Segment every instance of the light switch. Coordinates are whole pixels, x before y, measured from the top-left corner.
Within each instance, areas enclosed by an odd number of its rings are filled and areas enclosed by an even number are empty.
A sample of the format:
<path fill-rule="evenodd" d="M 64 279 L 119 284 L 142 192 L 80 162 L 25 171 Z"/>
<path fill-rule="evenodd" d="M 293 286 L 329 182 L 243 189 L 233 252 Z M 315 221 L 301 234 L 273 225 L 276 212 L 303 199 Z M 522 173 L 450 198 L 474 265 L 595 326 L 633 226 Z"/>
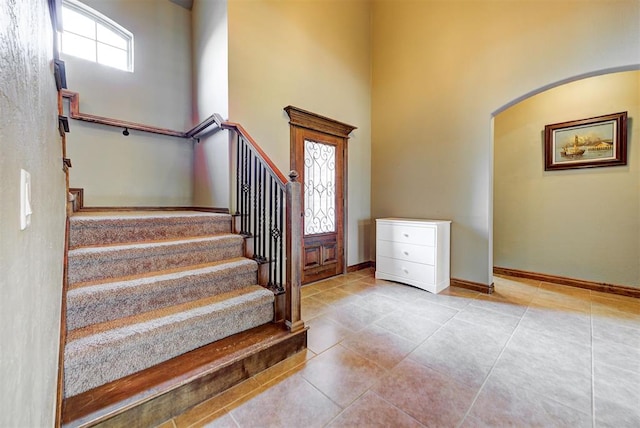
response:
<path fill-rule="evenodd" d="M 25 230 L 30 224 L 32 211 L 31 208 L 31 184 L 30 173 L 21 168 L 20 187 L 20 226 L 21 230 Z"/>

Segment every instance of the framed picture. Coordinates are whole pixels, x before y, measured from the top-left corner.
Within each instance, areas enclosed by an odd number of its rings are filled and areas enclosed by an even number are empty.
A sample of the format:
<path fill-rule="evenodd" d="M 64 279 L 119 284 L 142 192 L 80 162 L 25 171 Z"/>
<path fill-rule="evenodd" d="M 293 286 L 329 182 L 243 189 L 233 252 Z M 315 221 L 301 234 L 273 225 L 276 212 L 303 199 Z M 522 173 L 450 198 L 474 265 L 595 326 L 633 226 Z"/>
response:
<path fill-rule="evenodd" d="M 627 164 L 627 112 L 613 114 L 549 125 L 545 125 L 545 170 L 555 170 L 625 165 Z"/>

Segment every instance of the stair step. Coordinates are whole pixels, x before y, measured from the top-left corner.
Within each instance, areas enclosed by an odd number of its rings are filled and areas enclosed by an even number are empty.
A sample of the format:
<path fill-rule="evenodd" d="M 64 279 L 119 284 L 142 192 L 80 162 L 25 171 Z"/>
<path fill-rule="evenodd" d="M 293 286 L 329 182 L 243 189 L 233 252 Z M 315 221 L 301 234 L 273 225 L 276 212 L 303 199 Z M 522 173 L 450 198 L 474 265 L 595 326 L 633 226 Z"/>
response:
<path fill-rule="evenodd" d="M 174 239 L 189 236 L 193 237 L 218 234 L 231 232 L 231 216 L 227 214 L 190 211 L 99 211 L 97 212 L 84 212 L 72 215 L 69 219 L 70 223 L 69 248 L 144 241 Z"/>
<path fill-rule="evenodd" d="M 62 414 L 62 426 L 66 428 L 97 425 L 124 427 L 145 427 L 156 426 L 171 418 L 233 386 L 305 348 L 307 340 L 306 328 L 291 334 L 283 324 L 265 324 L 199 348 L 157 365 L 64 400 Z"/>
<path fill-rule="evenodd" d="M 152 275 L 141 275 L 121 281 L 104 281 L 96 283 L 79 283 L 67 292 L 67 329 L 74 330 L 92 324 L 100 323 L 186 302 L 224 293 L 256 283 L 258 264 L 253 260 L 242 257 L 187 268 L 156 272 Z"/>
<path fill-rule="evenodd" d="M 68 251 L 68 284 L 72 287 L 77 283 L 129 276 L 134 275 L 213 262 L 243 256 L 243 239 L 240 235 L 225 234 L 186 239 L 171 240 L 120 245 L 82 247 L 74 249 Z"/>
<path fill-rule="evenodd" d="M 205 345 L 242 331 L 270 322 L 273 318 L 274 293 L 256 285 L 210 297 L 99 324 L 92 325 L 68 332 L 65 352 L 64 373 L 65 397 L 71 397 L 93 388 L 145 369 Z"/>

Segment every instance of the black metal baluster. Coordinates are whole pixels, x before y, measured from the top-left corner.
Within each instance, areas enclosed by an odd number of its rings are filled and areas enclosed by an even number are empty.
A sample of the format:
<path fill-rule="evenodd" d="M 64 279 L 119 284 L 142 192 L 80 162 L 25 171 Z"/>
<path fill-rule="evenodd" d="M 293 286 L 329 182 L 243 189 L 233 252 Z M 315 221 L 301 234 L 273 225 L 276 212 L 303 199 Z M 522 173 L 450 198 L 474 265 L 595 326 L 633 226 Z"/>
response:
<path fill-rule="evenodd" d="M 244 165 L 243 170 L 244 177 L 243 194 L 243 226 L 242 231 L 244 235 L 248 234 L 248 220 L 249 202 L 248 197 L 249 193 L 248 184 L 248 174 L 249 152 L 250 150 L 248 145 L 245 140 L 244 160 L 243 158 Z"/>
<path fill-rule="evenodd" d="M 254 158 L 252 174 L 254 178 L 253 185 L 253 205 L 252 209 L 253 227 L 252 234 L 253 232 L 253 255 L 256 259 L 257 235 L 257 227 L 258 217 L 257 212 L 258 190 L 259 186 L 258 181 L 258 169 L 259 161 L 258 157 L 254 155 Z"/>
<path fill-rule="evenodd" d="M 279 255 L 278 259 L 279 263 L 279 267 L 278 271 L 279 275 L 278 287 L 278 291 L 284 291 L 283 284 L 284 284 L 283 277 L 283 268 L 284 264 L 283 260 L 283 244 L 284 222 L 284 218 L 283 214 L 285 210 L 284 203 L 284 192 L 282 187 L 278 185 L 279 189 L 279 195 L 281 210 L 280 208 L 279 225 Z"/>
<path fill-rule="evenodd" d="M 244 160 L 245 156 L 246 144 L 243 138 L 241 138 L 240 153 L 241 160 L 240 161 L 240 234 L 244 233 L 244 216 L 245 212 L 244 207 L 244 184 L 245 180 L 244 173 L 245 168 L 244 167 Z"/>
<path fill-rule="evenodd" d="M 274 181 L 272 176 L 270 174 L 269 209 L 269 232 L 268 259 L 270 263 L 273 263 L 273 252 L 272 248 L 273 240 L 272 234 L 273 228 L 273 196 L 272 198 L 273 193 Z M 269 270 L 269 285 L 271 286 L 273 285 L 272 270 L 270 265 Z"/>
<path fill-rule="evenodd" d="M 254 151 L 250 148 L 248 152 L 247 171 L 248 180 L 247 193 L 247 227 L 246 231 L 249 236 L 251 233 L 251 219 L 252 213 L 251 198 L 252 194 L 251 192 L 253 184 L 252 167 L 251 169 L 252 164 L 252 160 L 255 156 Z"/>
<path fill-rule="evenodd" d="M 256 236 L 254 244 L 255 248 L 254 254 L 257 260 L 259 260 L 262 258 L 261 247 L 261 242 L 263 238 L 261 231 L 263 219 L 260 211 L 262 203 L 263 197 L 263 168 L 261 162 L 257 162 L 256 172 L 257 174 L 257 190 L 256 213 Z"/>
<path fill-rule="evenodd" d="M 272 193 L 272 197 L 274 201 L 274 227 L 272 233 L 273 242 L 274 246 L 274 253 L 272 266 L 274 283 L 277 288 L 278 285 L 277 281 L 278 279 L 277 271 L 278 265 L 278 239 L 279 235 L 278 226 L 278 220 L 279 216 L 278 211 L 279 205 L 278 196 L 279 190 L 279 186 L 275 185 L 275 192 Z"/>
<path fill-rule="evenodd" d="M 236 201 L 235 205 L 236 210 L 235 214 L 239 216 L 240 194 L 240 141 L 242 137 L 238 135 L 236 141 L 236 172 L 235 170 L 236 176 Z M 236 230 L 234 225 L 234 232 Z"/>
<path fill-rule="evenodd" d="M 261 210 L 262 212 L 261 216 L 262 222 L 262 227 L 261 231 L 262 239 L 262 253 L 263 261 L 267 260 L 266 259 L 266 250 L 267 234 L 266 230 L 267 226 L 266 212 L 267 196 L 266 167 L 265 169 L 263 165 L 262 178 L 262 182 L 264 186 L 262 204 Z"/>

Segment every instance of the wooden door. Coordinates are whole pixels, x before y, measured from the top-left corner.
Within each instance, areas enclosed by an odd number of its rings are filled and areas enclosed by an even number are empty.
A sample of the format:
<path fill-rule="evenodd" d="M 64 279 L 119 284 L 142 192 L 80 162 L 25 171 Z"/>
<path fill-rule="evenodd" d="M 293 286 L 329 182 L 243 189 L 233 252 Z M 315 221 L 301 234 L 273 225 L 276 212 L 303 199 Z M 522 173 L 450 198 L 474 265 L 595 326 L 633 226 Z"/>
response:
<path fill-rule="evenodd" d="M 346 167 L 346 146 L 349 134 L 353 127 L 307 112 L 289 107 L 287 111 L 291 120 L 291 166 L 299 175 L 303 193 L 302 198 L 303 225 L 302 230 L 302 284 L 308 283 L 344 273 L 345 268 L 345 253 L 344 249 L 345 235 L 344 225 L 345 221 Z M 341 129 L 342 135 L 330 128 L 317 125 L 319 121 L 348 127 L 348 133 Z M 302 112 L 315 118 L 312 128 L 307 121 L 304 128 L 298 121 Z"/>

